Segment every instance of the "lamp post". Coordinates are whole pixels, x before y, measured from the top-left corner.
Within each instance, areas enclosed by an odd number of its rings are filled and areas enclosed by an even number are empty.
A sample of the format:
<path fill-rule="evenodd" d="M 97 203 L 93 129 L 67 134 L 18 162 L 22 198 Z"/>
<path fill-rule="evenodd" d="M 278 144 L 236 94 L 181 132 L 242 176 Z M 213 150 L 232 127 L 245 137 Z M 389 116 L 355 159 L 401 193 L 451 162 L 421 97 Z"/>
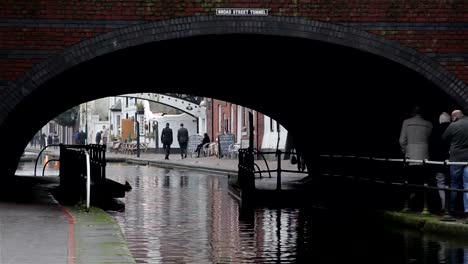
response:
<path fill-rule="evenodd" d="M 86 119 L 85 124 L 85 136 L 86 134 L 85 140 L 85 144 L 88 144 L 88 102 L 86 102 L 85 105 L 85 115 Z"/>
<path fill-rule="evenodd" d="M 158 121 L 153 121 L 153 130 L 155 135 L 154 139 L 155 137 L 155 146 L 156 152 L 159 148 L 158 132 Z"/>
<path fill-rule="evenodd" d="M 136 131 L 137 147 L 137 157 L 140 157 L 140 133 L 139 122 L 137 118 L 137 112 L 135 112 L 135 121 L 134 119 L 136 126 Z"/>

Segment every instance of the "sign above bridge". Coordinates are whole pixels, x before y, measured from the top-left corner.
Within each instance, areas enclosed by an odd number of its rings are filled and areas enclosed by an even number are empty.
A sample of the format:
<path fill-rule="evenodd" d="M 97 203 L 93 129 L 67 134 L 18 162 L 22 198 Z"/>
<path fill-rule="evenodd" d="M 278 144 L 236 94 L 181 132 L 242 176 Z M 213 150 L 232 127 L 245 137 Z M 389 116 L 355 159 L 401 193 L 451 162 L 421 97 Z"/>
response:
<path fill-rule="evenodd" d="M 268 9 L 256 8 L 216 8 L 216 15 L 219 16 L 268 16 Z"/>

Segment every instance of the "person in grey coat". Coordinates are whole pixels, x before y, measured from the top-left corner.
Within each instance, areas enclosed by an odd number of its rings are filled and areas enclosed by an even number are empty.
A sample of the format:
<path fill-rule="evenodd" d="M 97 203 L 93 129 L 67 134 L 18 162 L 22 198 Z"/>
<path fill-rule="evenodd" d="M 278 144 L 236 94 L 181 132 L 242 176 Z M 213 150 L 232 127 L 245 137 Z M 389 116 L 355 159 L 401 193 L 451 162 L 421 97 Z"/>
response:
<path fill-rule="evenodd" d="M 169 128 L 169 123 L 167 123 L 165 128 L 162 130 L 161 137 L 161 141 L 163 144 L 163 148 L 164 148 L 166 152 L 165 151 L 166 157 L 165 155 L 165 160 L 167 160 L 169 159 L 170 151 L 170 147 L 173 141 L 173 133 L 171 128 Z"/>
<path fill-rule="evenodd" d="M 429 159 L 429 143 L 432 130 L 432 123 L 421 117 L 421 107 L 414 107 L 412 113 L 412 117 L 404 120 L 401 129 L 399 141 L 402 152 L 405 156 L 406 159 L 422 160 Z M 414 184 L 424 184 L 426 180 L 424 171 L 421 163 L 410 162 L 407 168 L 407 182 Z M 422 192 L 419 191 L 411 193 L 410 200 L 414 198 L 418 200 L 415 206 L 419 210 L 422 203 Z"/>
<path fill-rule="evenodd" d="M 459 109 L 452 112 L 452 122 L 445 131 L 442 137 L 450 143 L 449 160 L 453 162 L 468 162 L 468 117 L 465 117 Z M 468 167 L 465 165 L 450 165 L 450 177 L 451 179 L 450 188 L 468 189 Z M 450 199 L 449 209 L 452 215 L 454 213 L 457 194 L 456 192 L 451 192 Z M 468 194 L 466 191 L 463 195 L 464 209 L 465 217 L 468 216 Z"/>
<path fill-rule="evenodd" d="M 182 160 L 183 159 L 187 157 L 187 148 L 189 136 L 188 131 L 184 126 L 182 122 L 178 131 L 177 137 L 180 148 Z"/>

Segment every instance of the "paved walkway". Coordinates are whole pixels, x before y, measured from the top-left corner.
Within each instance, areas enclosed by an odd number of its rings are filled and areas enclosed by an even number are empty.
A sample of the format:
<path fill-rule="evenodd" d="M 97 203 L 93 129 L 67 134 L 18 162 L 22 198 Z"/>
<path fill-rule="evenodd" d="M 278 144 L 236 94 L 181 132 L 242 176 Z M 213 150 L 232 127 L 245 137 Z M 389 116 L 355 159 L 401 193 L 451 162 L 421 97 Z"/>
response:
<path fill-rule="evenodd" d="M 26 179 L 17 179 L 8 183 L 8 190 L 2 191 L 0 206 L 0 263 L 5 264 L 44 264 L 67 263 L 68 253 L 67 240 L 68 242 L 68 219 L 66 215 L 45 188 L 38 186 L 40 183 Z"/>
<path fill-rule="evenodd" d="M 76 264 L 121 263 L 135 263 L 129 251 L 118 224 L 106 213 L 102 209 L 95 208 L 88 214 L 74 207 L 63 207 L 59 205 L 50 193 L 52 187 L 58 184 L 58 177 L 30 177 L 22 176 L 2 182 L 4 188 L 0 194 L 0 264 Z"/>

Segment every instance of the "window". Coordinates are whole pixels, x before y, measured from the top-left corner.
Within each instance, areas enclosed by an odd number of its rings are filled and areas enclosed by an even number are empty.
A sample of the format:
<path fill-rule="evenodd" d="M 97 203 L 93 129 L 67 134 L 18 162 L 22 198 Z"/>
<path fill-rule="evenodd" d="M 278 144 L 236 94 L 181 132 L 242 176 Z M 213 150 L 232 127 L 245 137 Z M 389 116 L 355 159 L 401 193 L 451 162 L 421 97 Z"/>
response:
<path fill-rule="evenodd" d="M 231 104 L 231 123 L 230 132 L 233 133 L 234 131 L 234 123 L 235 117 L 234 115 L 235 109 L 234 105 Z"/>
<path fill-rule="evenodd" d="M 228 133 L 229 133 L 229 121 L 226 117 L 224 120 L 225 120 L 225 132 Z"/>
<path fill-rule="evenodd" d="M 245 121 L 249 118 L 248 117 L 246 113 L 245 107 L 242 107 L 242 126 L 245 127 L 247 126 L 247 121 Z"/>
<path fill-rule="evenodd" d="M 218 132 L 221 133 L 222 131 L 222 106 L 220 105 L 218 105 Z"/>

